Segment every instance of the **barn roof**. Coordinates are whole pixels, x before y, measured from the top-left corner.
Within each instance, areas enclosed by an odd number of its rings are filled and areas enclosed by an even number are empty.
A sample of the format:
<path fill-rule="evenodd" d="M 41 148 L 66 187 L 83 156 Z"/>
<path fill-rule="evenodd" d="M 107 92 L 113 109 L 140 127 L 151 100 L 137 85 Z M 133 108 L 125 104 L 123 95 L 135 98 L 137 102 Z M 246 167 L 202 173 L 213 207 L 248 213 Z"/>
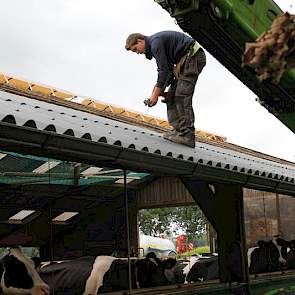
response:
<path fill-rule="evenodd" d="M 2 146 L 27 153 L 50 156 L 57 159 L 76 160 L 76 162 L 88 162 L 97 163 L 99 167 L 104 166 L 124 167 L 133 170 L 166 173 L 176 175 L 193 175 L 213 180 L 225 180 L 238 183 L 244 183 L 248 186 L 260 189 L 275 190 L 282 193 L 294 193 L 295 181 L 295 164 L 285 161 L 279 162 L 253 155 L 204 142 L 197 142 L 195 149 L 170 142 L 162 138 L 161 133 L 146 128 L 70 108 L 5 92 L 0 92 L 0 116 L 1 124 L 0 135 Z M 13 141 L 10 134 L 14 135 Z"/>

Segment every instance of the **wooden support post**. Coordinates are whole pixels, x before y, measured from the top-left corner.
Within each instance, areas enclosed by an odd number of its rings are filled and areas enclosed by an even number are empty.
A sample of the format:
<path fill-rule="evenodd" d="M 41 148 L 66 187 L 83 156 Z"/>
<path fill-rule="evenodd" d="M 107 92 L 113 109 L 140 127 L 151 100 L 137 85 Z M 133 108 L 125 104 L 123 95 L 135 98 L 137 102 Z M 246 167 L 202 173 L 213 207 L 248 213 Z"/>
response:
<path fill-rule="evenodd" d="M 218 238 L 218 249 L 220 280 L 223 282 L 231 282 L 235 281 L 248 284 L 249 282 L 249 276 L 247 268 L 247 260 L 245 240 L 245 235 L 243 215 L 243 194 L 242 187 L 237 185 L 219 184 L 210 185 L 204 181 L 190 178 L 182 178 L 182 181 L 204 213 L 217 232 Z M 249 291 L 245 290 L 245 295 Z"/>

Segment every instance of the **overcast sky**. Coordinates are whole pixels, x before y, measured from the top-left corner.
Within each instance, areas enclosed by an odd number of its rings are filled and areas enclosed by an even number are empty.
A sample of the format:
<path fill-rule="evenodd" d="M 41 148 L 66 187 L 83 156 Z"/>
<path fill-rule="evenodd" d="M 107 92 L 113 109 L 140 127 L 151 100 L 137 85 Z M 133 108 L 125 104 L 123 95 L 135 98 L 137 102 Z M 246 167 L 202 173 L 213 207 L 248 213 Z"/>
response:
<path fill-rule="evenodd" d="M 78 94 L 145 113 L 147 109 L 143 104 L 143 100 L 149 96 L 157 77 L 155 60 L 150 61 L 139 55 L 124 50 L 125 40 L 129 33 L 138 32 L 149 35 L 162 30 L 180 30 L 168 13 L 152 0 L 99 1 L 95 0 L 11 0 L 2 2 L 0 13 L 1 34 L 0 71 L 9 75 L 48 85 Z M 295 162 L 295 135 L 279 121 L 255 101 L 256 96 L 213 57 L 207 54 L 207 64 L 198 81 L 194 97 L 194 107 L 196 118 L 196 128 L 227 137 L 229 142 Z M 148 110 L 148 114 L 166 119 L 166 106 L 159 102 L 156 106 Z M 289 10 L 293 0 L 276 0 L 283 10 Z"/>

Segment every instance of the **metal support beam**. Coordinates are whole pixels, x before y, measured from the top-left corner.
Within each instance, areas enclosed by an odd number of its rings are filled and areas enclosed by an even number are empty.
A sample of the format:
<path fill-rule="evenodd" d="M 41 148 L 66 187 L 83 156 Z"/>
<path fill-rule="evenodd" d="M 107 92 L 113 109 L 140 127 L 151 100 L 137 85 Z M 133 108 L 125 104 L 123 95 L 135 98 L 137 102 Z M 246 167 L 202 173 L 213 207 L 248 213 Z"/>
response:
<path fill-rule="evenodd" d="M 245 235 L 243 215 L 243 194 L 242 187 L 238 185 L 218 184 L 210 185 L 203 181 L 190 178 L 182 178 L 182 181 L 204 213 L 217 232 L 218 238 L 218 249 L 220 280 L 223 282 L 232 282 L 237 281 L 248 286 L 249 281 L 249 276 L 247 266 L 245 240 Z M 246 287 L 242 294 L 249 294 L 248 287 Z"/>
<path fill-rule="evenodd" d="M 79 186 L 80 173 L 81 167 L 81 163 L 77 163 L 77 165 L 76 163 L 74 167 L 73 180 L 73 185 L 77 186 L 78 184 Z"/>

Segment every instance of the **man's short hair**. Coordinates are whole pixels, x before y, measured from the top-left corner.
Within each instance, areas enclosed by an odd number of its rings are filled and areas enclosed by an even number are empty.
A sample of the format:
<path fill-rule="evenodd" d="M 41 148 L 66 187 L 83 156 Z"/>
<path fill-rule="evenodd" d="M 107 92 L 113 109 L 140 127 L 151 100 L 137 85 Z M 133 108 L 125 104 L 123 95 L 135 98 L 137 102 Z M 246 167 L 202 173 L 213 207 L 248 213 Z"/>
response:
<path fill-rule="evenodd" d="M 131 46 L 132 46 L 137 43 L 138 38 L 139 39 L 144 40 L 145 38 L 145 36 L 143 34 L 139 33 L 133 33 L 129 35 L 126 40 L 126 44 L 125 46 L 126 50 L 130 50 Z"/>

